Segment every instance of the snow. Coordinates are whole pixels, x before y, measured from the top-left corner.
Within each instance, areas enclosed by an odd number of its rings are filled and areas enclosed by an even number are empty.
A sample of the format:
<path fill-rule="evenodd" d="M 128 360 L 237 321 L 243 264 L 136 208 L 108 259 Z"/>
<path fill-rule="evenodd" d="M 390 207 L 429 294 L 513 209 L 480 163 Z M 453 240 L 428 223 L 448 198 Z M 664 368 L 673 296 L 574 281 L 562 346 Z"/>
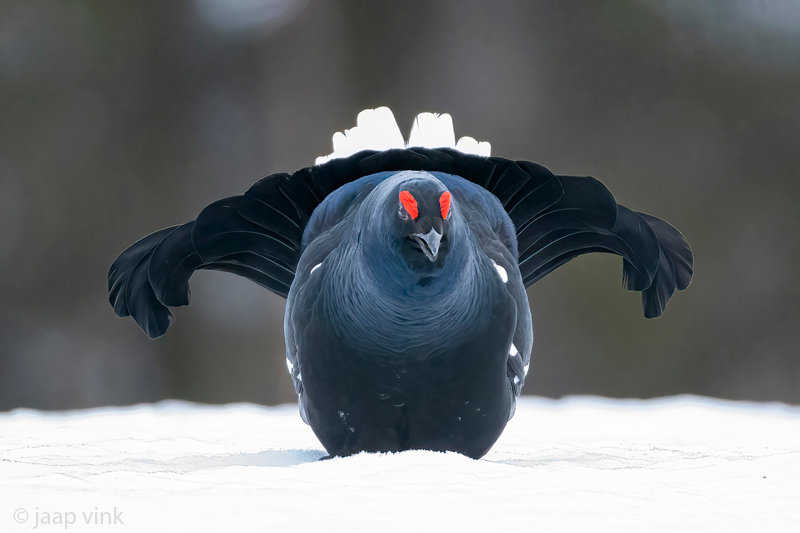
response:
<path fill-rule="evenodd" d="M 684 396 L 657 400 L 611 400 L 584 396 L 557 400 L 520 398 L 515 416 L 489 455 L 477 461 L 456 454 L 416 451 L 393 454 L 368 454 L 318 461 L 326 454 L 293 405 L 269 408 L 250 405 L 207 406 L 174 401 L 130 407 L 51 413 L 20 409 L 0 415 L 0 532 L 64 529 L 79 531 L 177 532 L 182 531 L 494 531 L 504 529 L 582 531 L 800 531 L 800 408 L 777 404 L 753 404 Z M 95 525 L 95 518 L 111 521 L 114 515 L 124 523 Z"/>

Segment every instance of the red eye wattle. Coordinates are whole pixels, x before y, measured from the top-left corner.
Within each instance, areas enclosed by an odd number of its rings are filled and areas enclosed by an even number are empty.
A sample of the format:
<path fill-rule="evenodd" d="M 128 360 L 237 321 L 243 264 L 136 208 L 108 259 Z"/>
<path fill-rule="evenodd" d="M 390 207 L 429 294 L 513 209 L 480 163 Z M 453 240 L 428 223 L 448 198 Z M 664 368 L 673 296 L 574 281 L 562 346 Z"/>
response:
<path fill-rule="evenodd" d="M 449 213 L 451 200 L 451 195 L 449 191 L 445 191 L 440 197 L 440 201 L 439 201 L 441 209 L 441 214 L 443 219 L 446 219 Z"/>
<path fill-rule="evenodd" d="M 416 219 L 418 216 L 418 210 L 417 203 L 413 196 L 409 191 L 404 190 L 399 193 L 399 198 L 403 206 L 412 218 L 412 219 Z"/>

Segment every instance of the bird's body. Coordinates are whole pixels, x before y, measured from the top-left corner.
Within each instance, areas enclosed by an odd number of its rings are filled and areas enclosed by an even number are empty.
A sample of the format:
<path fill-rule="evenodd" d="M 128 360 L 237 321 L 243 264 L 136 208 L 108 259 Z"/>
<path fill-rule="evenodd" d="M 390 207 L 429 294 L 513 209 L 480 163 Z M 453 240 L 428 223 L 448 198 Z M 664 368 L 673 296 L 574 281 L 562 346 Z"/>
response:
<path fill-rule="evenodd" d="M 509 357 L 522 360 L 519 351 L 529 356 L 532 342 L 529 307 L 516 261 L 516 239 L 508 216 L 493 228 L 490 213 L 503 213 L 495 196 L 457 176 L 414 171 L 364 177 L 354 184 L 367 195 L 357 204 L 350 204 L 348 215 L 329 225 L 303 252 L 287 302 L 285 325 L 288 364 L 301 402 L 301 412 L 331 454 L 346 455 L 360 451 L 395 451 L 414 448 L 458 451 L 476 457 L 486 452 L 502 431 L 513 410 L 515 395 L 511 383 L 525 379 L 509 368 Z M 395 243 L 404 237 L 373 221 L 372 212 L 387 202 L 394 206 L 398 191 L 412 188 L 422 182 L 454 194 L 446 240 L 434 262 L 416 250 L 404 250 Z M 515 245 L 509 250 L 497 236 L 503 235 Z M 318 211 L 320 218 L 329 208 L 324 201 Z M 511 275 L 501 276 L 496 264 Z M 332 203 L 350 198 L 329 198 Z M 470 210 L 455 207 L 470 204 Z"/>
<path fill-rule="evenodd" d="M 488 157 L 488 144 L 465 138 L 455 143 L 449 116 L 420 115 L 410 136 L 427 147 L 405 148 L 390 111 L 385 108 L 359 114 L 359 127 L 334 137 L 335 153 L 307 169 L 265 177 L 244 194 L 208 205 L 196 221 L 155 232 L 130 246 L 115 261 L 109 273 L 110 300 L 118 316 L 131 315 L 150 338 L 162 335 L 173 320 L 168 308 L 189 303 L 188 279 L 196 269 L 222 270 L 244 276 L 287 298 L 284 326 L 288 368 L 299 396 L 300 413 L 331 455 L 348 455 L 362 451 L 453 450 L 475 458 L 484 455 L 498 438 L 512 414 L 529 368 L 533 336 L 526 287 L 581 253 L 604 251 L 624 257 L 624 280 L 629 289 L 642 291 L 646 317 L 658 317 L 675 290 L 687 288 L 692 276 L 692 253 L 681 233 L 660 219 L 621 207 L 597 179 L 554 175 L 536 163 Z M 373 140 L 376 146 L 358 146 L 352 139 Z"/>

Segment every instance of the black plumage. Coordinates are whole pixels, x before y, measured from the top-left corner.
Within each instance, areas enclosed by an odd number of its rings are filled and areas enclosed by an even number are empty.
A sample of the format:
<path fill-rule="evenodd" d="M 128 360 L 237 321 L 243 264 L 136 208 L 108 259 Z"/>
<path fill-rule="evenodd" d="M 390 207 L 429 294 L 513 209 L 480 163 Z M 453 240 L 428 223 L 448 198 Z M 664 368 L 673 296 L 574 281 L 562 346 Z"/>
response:
<path fill-rule="evenodd" d="M 454 450 L 476 458 L 486 453 L 505 428 L 527 374 L 533 338 L 526 288 L 579 254 L 605 251 L 622 256 L 625 287 L 642 292 L 645 317 L 659 317 L 675 290 L 685 290 L 692 277 L 692 251 L 681 233 L 663 220 L 619 206 L 603 183 L 591 177 L 558 176 L 536 163 L 464 154 L 452 149 L 411 148 L 361 152 L 289 174 L 276 174 L 260 180 L 245 193 L 210 204 L 195 221 L 155 232 L 132 245 L 117 258 L 108 274 L 110 301 L 119 316 L 131 315 L 150 338 L 162 336 L 173 320 L 168 308 L 189 304 L 189 276 L 199 268 L 237 273 L 287 298 L 285 325 L 287 363 L 300 400 L 300 413 L 331 455 L 411 449 Z M 445 214 L 442 193 L 452 195 Z"/>

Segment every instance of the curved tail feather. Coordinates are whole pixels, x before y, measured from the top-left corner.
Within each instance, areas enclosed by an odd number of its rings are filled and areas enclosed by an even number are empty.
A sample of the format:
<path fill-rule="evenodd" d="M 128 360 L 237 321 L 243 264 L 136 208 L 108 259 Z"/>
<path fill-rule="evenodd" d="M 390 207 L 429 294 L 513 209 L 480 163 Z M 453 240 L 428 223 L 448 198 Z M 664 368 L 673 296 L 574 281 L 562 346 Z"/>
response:
<path fill-rule="evenodd" d="M 525 286 L 529 286 L 570 260 L 585 253 L 602 252 L 614 253 L 623 257 L 623 284 L 630 290 L 642 291 L 645 318 L 660 317 L 674 291 L 686 289 L 691 281 L 693 257 L 688 243 L 681 233 L 667 222 L 647 214 L 636 212 L 619 205 L 605 186 L 595 178 L 585 177 L 557 176 L 563 188 L 563 196 L 555 203 L 531 217 L 524 227 L 518 228 L 519 262 Z"/>
<path fill-rule="evenodd" d="M 111 266 L 108 276 L 109 300 L 116 314 L 121 317 L 132 316 L 141 329 L 151 338 L 162 336 L 173 320 L 173 316 L 167 307 L 158 300 L 149 281 L 148 273 L 153 252 L 168 236 L 182 226 L 173 226 L 153 233 L 139 240 L 124 250 Z"/>
<path fill-rule="evenodd" d="M 112 265 L 108 276 L 109 300 L 118 316 L 132 316 L 141 329 L 152 339 L 164 335 L 174 318 L 168 307 L 186 306 L 190 300 L 189 278 L 196 270 L 203 269 L 225 271 L 245 277 L 285 297 L 288 293 L 299 254 L 301 233 L 297 224 L 280 212 L 249 196 L 237 196 L 212 203 L 201 212 L 196 221 L 158 231 L 141 239 L 122 252 Z"/>
<path fill-rule="evenodd" d="M 660 253 L 660 260 L 658 269 L 651 285 L 642 292 L 642 297 L 645 317 L 652 318 L 660 316 L 675 290 L 685 290 L 690 285 L 693 273 L 693 256 L 691 248 L 681 232 L 665 221 L 644 213 L 636 213 L 642 218 L 653 228 L 659 241 Z"/>

